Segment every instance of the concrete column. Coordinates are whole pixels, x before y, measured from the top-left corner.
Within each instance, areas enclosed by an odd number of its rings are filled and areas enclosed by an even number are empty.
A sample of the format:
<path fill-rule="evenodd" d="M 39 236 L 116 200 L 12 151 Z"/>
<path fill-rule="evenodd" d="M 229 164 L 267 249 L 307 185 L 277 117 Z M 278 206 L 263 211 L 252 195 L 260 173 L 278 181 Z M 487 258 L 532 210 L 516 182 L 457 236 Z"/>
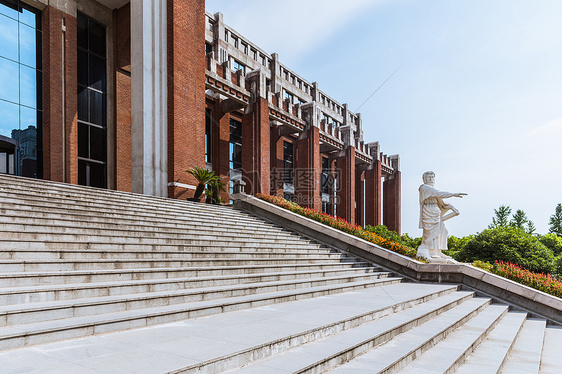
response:
<path fill-rule="evenodd" d="M 381 202 L 382 198 L 381 194 L 382 188 L 382 177 L 381 164 L 380 160 L 375 160 L 369 169 L 365 173 L 365 224 L 368 225 L 376 226 L 381 224 Z"/>
<path fill-rule="evenodd" d="M 131 136 L 132 158 L 132 191 L 150 195 L 167 197 L 167 168 L 167 127 L 168 123 L 167 96 L 167 0 L 137 0 L 131 2 L 131 101 L 132 117 Z"/>
<path fill-rule="evenodd" d="M 319 133 L 319 128 L 311 126 L 307 129 L 305 134 L 306 138 L 300 139 L 296 142 L 296 164 L 294 185 L 297 202 L 302 206 L 321 211 L 322 206 L 321 195 L 321 163 Z"/>
<path fill-rule="evenodd" d="M 350 223 L 355 224 L 355 149 L 353 146 L 349 146 L 345 149 L 345 153 L 337 159 L 337 168 L 338 176 L 337 195 L 339 198 L 339 203 L 337 206 L 337 216 L 344 219 Z"/>

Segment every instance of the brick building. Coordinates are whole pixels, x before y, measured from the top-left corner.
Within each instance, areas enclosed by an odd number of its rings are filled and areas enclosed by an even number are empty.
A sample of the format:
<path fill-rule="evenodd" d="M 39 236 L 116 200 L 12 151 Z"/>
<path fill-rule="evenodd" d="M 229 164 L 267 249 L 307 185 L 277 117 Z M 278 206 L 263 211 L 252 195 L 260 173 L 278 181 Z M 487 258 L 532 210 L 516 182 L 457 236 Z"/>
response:
<path fill-rule="evenodd" d="M 222 14 L 205 13 L 205 1 L 155 0 L 50 0 L 0 0 L 0 172 L 119 190 L 179 198 L 191 197 L 196 183 L 185 171 L 193 166 L 205 166 L 218 173 L 229 186 L 237 179 L 246 181 L 246 192 L 280 195 L 317 210 L 321 210 L 359 224 L 385 224 L 392 229 L 400 231 L 400 182 L 399 157 L 382 154 L 378 142 L 366 143 L 363 138 L 362 118 L 321 91 L 317 83 L 310 83 L 284 65 L 277 54 L 269 54 L 223 23 Z M 228 190 L 222 198 L 228 201 Z"/>

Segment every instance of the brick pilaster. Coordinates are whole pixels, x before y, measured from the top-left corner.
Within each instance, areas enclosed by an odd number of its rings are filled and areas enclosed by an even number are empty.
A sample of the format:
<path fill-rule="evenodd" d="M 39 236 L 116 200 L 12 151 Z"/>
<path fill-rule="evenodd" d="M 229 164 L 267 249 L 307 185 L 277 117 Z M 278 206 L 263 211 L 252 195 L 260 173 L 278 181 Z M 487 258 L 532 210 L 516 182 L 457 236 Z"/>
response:
<path fill-rule="evenodd" d="M 205 120 L 205 59 L 203 48 L 205 41 L 205 1 L 167 0 L 167 64 L 168 86 L 168 181 L 196 185 L 195 179 L 185 172 L 190 168 L 196 166 L 205 167 L 204 154 Z M 182 188 L 169 188 L 169 197 L 188 197 L 193 195 L 193 191 Z"/>
<path fill-rule="evenodd" d="M 337 190 L 337 195 L 339 199 L 339 203 L 337 206 L 337 216 L 342 218 L 355 225 L 355 148 L 352 146 L 348 146 L 345 151 L 344 155 L 337 159 L 337 169 L 338 177 Z"/>
<path fill-rule="evenodd" d="M 77 141 L 77 31 L 76 18 L 48 5 L 42 12 L 43 24 L 43 163 L 43 178 L 56 181 L 62 181 L 77 184 L 78 180 Z"/>
<path fill-rule="evenodd" d="M 263 193 L 268 194 L 270 190 L 270 128 L 268 107 L 268 103 L 266 99 L 259 97 L 253 105 L 252 111 L 244 115 L 242 121 L 242 172 L 243 178 L 246 183 L 245 191 L 249 194 Z"/>
<path fill-rule="evenodd" d="M 387 226 L 391 230 L 395 231 L 399 234 L 401 234 L 401 173 L 397 170 L 391 178 L 387 179 L 384 183 L 384 187 L 383 192 L 384 196 L 383 203 L 384 208 L 383 213 L 383 224 Z"/>
<path fill-rule="evenodd" d="M 294 184 L 295 188 L 295 195 L 298 203 L 302 206 L 321 211 L 322 207 L 321 194 L 321 160 L 320 151 L 319 128 L 312 126 L 306 130 L 306 138 L 296 141 L 296 164 Z"/>
<path fill-rule="evenodd" d="M 381 193 L 382 189 L 382 184 L 381 177 L 382 179 L 381 163 L 379 160 L 375 160 L 369 169 L 365 173 L 365 224 L 368 225 L 376 226 L 381 224 L 381 203 L 382 197 Z"/>

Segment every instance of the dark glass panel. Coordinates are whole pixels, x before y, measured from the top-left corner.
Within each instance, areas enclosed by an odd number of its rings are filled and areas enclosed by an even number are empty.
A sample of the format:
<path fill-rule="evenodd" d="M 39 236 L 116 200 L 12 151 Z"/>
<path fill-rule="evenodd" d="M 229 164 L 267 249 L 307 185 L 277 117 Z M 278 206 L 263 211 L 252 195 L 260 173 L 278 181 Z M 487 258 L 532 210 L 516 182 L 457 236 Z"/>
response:
<path fill-rule="evenodd" d="M 36 71 L 36 83 L 37 89 L 36 104 L 36 108 L 40 110 L 42 110 L 42 83 L 42 75 L 41 71 Z"/>
<path fill-rule="evenodd" d="M 105 59 L 100 58 L 90 54 L 89 59 L 90 66 L 89 67 L 90 72 L 89 81 L 89 86 L 96 89 L 101 91 L 105 91 L 106 67 L 106 63 Z"/>
<path fill-rule="evenodd" d="M 90 116 L 90 123 L 96 124 L 101 126 L 105 126 L 104 119 L 105 119 L 104 112 L 103 98 L 103 94 L 92 90 L 88 90 L 89 92 Z"/>
<path fill-rule="evenodd" d="M 101 164 L 93 163 L 89 163 L 90 178 L 90 183 L 89 185 L 93 187 L 104 188 L 106 187 L 106 180 L 105 165 Z"/>
<path fill-rule="evenodd" d="M 78 184 L 81 185 L 87 185 L 86 182 L 86 162 L 82 160 L 79 160 L 78 163 Z"/>
<path fill-rule="evenodd" d="M 0 99 L 0 135 L 6 137 L 11 138 L 12 134 L 12 130 L 19 129 L 19 106 L 13 103 L 8 102 Z"/>
<path fill-rule="evenodd" d="M 15 103 L 19 103 L 19 65 L 17 63 L 0 57 L 0 98 Z"/>
<path fill-rule="evenodd" d="M 15 20 L 2 15 L 0 15 L 0 56 L 16 61 L 18 60 L 18 22 Z M 4 8 L 1 4 L 0 8 Z"/>
<path fill-rule="evenodd" d="M 101 161 L 105 162 L 107 157 L 106 156 L 106 151 L 105 147 L 106 143 L 105 134 L 105 130 L 94 126 L 90 126 L 90 159 Z"/>
<path fill-rule="evenodd" d="M 92 52 L 104 57 L 106 56 L 106 47 L 105 32 L 105 28 L 101 25 L 95 22 L 90 20 L 89 25 L 89 50 Z"/>
<path fill-rule="evenodd" d="M 88 56 L 87 52 L 80 50 L 78 52 L 77 71 L 78 69 L 78 84 L 85 86 L 87 86 L 89 82 L 88 81 Z"/>
<path fill-rule="evenodd" d="M 77 29 L 78 47 L 85 48 L 83 49 L 88 49 L 88 19 L 82 15 L 78 15 L 77 22 Z"/>
<path fill-rule="evenodd" d="M 89 127 L 91 127 L 87 125 L 82 123 L 78 123 L 78 156 L 81 157 L 85 158 L 89 158 Z"/>
<path fill-rule="evenodd" d="M 78 119 L 84 121 L 89 121 L 88 106 L 88 89 L 84 87 L 78 86 L 78 101 L 77 105 L 78 109 Z"/>
<path fill-rule="evenodd" d="M 34 108 L 37 108 L 37 73 L 35 69 L 22 65 L 20 65 L 20 104 Z"/>

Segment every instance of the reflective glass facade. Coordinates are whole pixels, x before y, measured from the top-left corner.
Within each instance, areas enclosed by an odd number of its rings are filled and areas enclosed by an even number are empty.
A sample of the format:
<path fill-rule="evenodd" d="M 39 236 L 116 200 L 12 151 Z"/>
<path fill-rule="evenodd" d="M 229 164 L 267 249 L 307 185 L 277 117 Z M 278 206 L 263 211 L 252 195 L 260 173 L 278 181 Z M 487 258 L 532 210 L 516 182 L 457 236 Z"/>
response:
<path fill-rule="evenodd" d="M 42 70 L 41 61 L 41 21 L 40 12 L 17 0 L 0 0 L 0 173 L 4 173 L 37 178 L 42 178 L 41 167 L 42 102 L 41 93 Z"/>

